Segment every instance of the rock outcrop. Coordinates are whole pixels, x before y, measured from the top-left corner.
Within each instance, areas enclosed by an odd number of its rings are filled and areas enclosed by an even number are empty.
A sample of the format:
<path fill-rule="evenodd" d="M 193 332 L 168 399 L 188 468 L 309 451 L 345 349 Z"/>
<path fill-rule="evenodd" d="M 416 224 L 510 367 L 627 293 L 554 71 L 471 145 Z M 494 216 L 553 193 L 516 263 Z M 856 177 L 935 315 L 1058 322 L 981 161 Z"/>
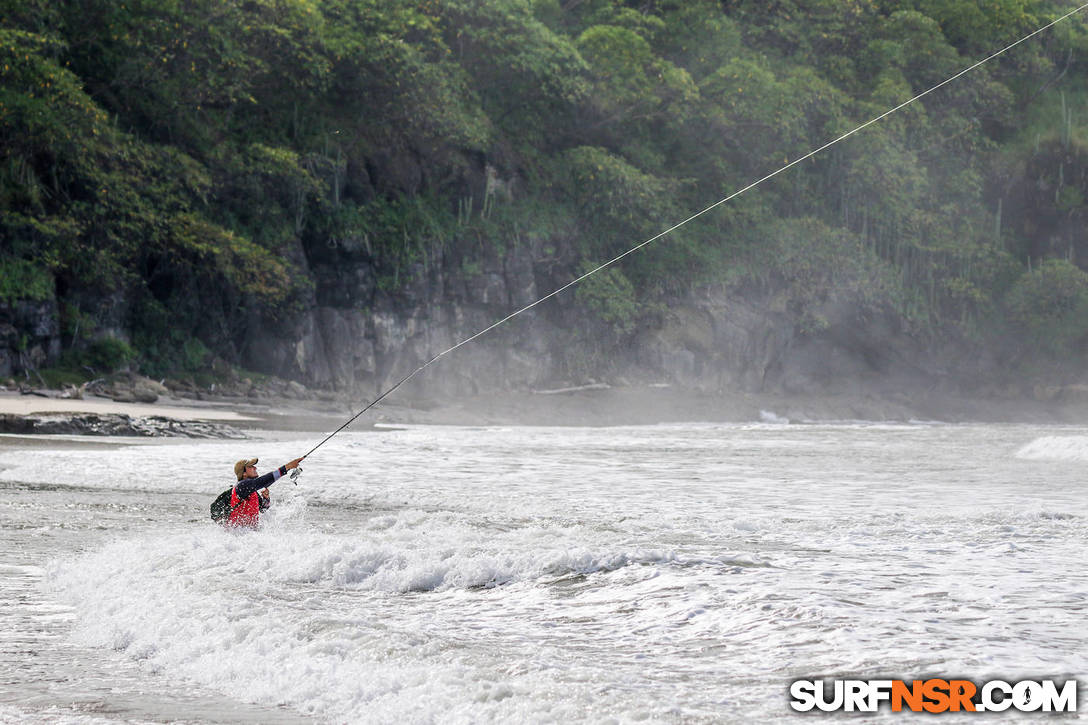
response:
<path fill-rule="evenodd" d="M 233 427 L 222 424 L 196 421 L 183 421 L 161 416 L 131 416 L 124 414 L 46 414 L 25 416 L 0 413 L 0 433 L 15 434 L 49 434 L 111 436 L 205 438 L 216 439 L 241 439 L 247 436 Z"/>
<path fill-rule="evenodd" d="M 821 310 L 825 328 L 803 332 L 782 303 L 770 294 L 743 298 L 705 289 L 665 301 L 654 323 L 625 336 L 610 330 L 572 293 L 564 293 L 456 350 L 400 391 L 417 402 L 501 390 L 553 389 L 586 384 L 587 379 L 636 383 L 673 383 L 708 393 L 744 392 L 795 395 L 901 395 L 905 391 L 943 391 L 1000 397 L 1020 384 L 1003 374 L 1003 361 L 970 345 L 934 347 L 911 337 L 894 317 L 859 320 L 853 310 Z M 297 243 L 286 253 L 292 265 L 315 281 L 291 318 L 270 320 L 251 312 L 243 339 L 223 355 L 231 362 L 281 380 L 282 384 L 258 384 L 243 379 L 220 357 L 213 391 L 173 380 L 168 387 L 180 395 L 262 398 L 271 395 L 299 398 L 334 395 L 357 400 L 374 397 L 434 357 L 570 280 L 576 274 L 569 243 L 526 236 L 499 248 L 489 242 L 465 241 L 431 250 L 398 271 L 394 279 L 380 278 L 366 238 L 347 238 L 310 250 Z M 57 302 L 22 302 L 0 306 L 0 378 L 55 363 L 62 347 Z M 112 377 L 100 391 L 117 401 L 153 402 L 169 391 L 158 382 L 130 374 Z M 1021 394 L 1035 399 L 1080 401 L 1088 397 L 1081 380 L 1046 380 L 1042 390 L 1022 386 Z M 103 301 L 101 330 L 121 335 L 123 299 L 116 295 Z"/>
<path fill-rule="evenodd" d="M 61 351 L 59 312 L 56 301 L 52 299 L 44 301 L 22 300 L 7 304 L 0 304 L 0 377 L 7 377 L 24 370 L 41 368 L 56 361 Z"/>
<path fill-rule="evenodd" d="M 457 350 L 402 391 L 421 398 L 475 394 L 488 389 L 524 390 L 582 384 L 587 378 L 676 384 L 711 393 L 737 392 L 821 395 L 895 394 L 898 385 L 929 389 L 942 381 L 941 375 L 919 361 L 926 352 L 890 319 L 856 320 L 849 311 L 827 311 L 828 327 L 815 333 L 802 333 L 791 316 L 772 299 L 744 299 L 705 290 L 668 301 L 658 324 L 624 339 L 611 337 L 573 295 L 560 296 Z M 255 326 L 244 365 L 266 373 L 364 398 L 378 394 L 440 352 L 473 335 L 569 279 L 540 249 L 541 245 L 527 242 L 505 250 L 482 249 L 469 261 L 456 246 L 408 269 L 395 293 L 359 281 L 374 278 L 364 252 L 339 249 L 336 265 L 327 260 L 313 267 L 318 289 L 313 305 L 288 326 Z M 590 360 L 575 370 L 571 358 Z M 258 340 L 279 340 L 283 343 L 259 344 Z"/>
<path fill-rule="evenodd" d="M 168 388 L 160 382 L 141 376 L 129 373 L 116 376 L 104 386 L 102 393 L 116 402 L 127 402 L 154 403 L 162 396 L 170 394 Z"/>

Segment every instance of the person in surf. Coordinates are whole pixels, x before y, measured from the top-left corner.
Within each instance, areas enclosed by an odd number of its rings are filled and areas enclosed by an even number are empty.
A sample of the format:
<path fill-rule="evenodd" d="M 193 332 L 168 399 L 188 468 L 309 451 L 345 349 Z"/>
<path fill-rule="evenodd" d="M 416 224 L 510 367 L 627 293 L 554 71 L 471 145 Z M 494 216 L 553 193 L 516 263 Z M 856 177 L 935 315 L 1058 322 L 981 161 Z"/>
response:
<path fill-rule="evenodd" d="M 243 527 L 256 528 L 260 513 L 270 507 L 270 496 L 268 487 L 292 469 L 297 468 L 302 458 L 297 458 L 263 475 L 259 475 L 256 466 L 258 458 L 238 460 L 233 466 L 237 481 L 231 492 L 230 511 L 225 524 L 232 527 Z"/>

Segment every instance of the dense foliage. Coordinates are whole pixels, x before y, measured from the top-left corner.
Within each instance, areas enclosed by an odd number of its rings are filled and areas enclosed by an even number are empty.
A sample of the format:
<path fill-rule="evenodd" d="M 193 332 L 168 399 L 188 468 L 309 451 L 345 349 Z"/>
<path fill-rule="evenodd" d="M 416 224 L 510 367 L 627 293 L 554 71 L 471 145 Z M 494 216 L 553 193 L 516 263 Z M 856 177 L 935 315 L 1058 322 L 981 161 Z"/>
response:
<path fill-rule="evenodd" d="M 66 349 L 97 354 L 106 326 L 123 333 L 148 372 L 205 365 L 211 352 L 237 362 L 236 342 L 252 319 L 288 319 L 307 303 L 366 305 L 368 299 L 327 299 L 322 276 L 356 265 L 371 269 L 376 290 L 395 294 L 441 250 L 454 250 L 470 274 L 483 244 L 500 251 L 529 242 L 553 257 L 559 281 L 628 247 L 938 82 L 1070 8 L 1052 0 L 315 0 L 0 0 L 0 301 L 57 299 Z M 1085 269 L 1088 265 L 1088 140 L 1085 136 L 1088 23 L 1077 16 L 799 167 L 695 221 L 596 280 L 577 297 L 617 342 L 660 313 L 662 302 L 706 284 L 780 298 L 806 332 L 840 321 L 828 315 L 894 315 L 915 335 L 1030 335 L 1057 357 L 1085 351 Z M 106 299 L 123 301 L 109 321 L 98 313 Z"/>

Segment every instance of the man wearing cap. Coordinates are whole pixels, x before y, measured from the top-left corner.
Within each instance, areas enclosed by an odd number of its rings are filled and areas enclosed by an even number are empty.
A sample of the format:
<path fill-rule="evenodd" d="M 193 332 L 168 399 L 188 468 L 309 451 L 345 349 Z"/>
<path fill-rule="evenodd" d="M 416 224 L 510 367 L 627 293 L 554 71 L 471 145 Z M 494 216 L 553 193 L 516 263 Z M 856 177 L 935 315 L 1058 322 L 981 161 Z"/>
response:
<path fill-rule="evenodd" d="M 268 487 L 290 470 L 298 467 L 301 458 L 294 459 L 281 467 L 259 477 L 256 468 L 257 458 L 238 460 L 233 467 L 238 481 L 231 492 L 230 513 L 226 522 L 227 526 L 256 527 L 260 513 L 270 505 Z"/>

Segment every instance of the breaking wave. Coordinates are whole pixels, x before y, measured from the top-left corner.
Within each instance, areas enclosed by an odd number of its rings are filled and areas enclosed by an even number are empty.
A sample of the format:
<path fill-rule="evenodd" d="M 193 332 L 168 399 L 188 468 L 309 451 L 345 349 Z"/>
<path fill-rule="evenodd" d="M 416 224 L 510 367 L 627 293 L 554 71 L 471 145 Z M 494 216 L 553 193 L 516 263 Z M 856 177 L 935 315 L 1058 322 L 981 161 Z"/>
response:
<path fill-rule="evenodd" d="M 486 597 L 466 604 L 487 608 L 487 590 L 525 584 L 524 596 L 533 601 L 551 585 L 642 566 L 685 566 L 670 550 L 614 550 L 559 546 L 553 531 L 529 532 L 542 539 L 538 548 L 516 549 L 454 542 L 446 532 L 409 542 L 401 539 L 420 530 L 400 522 L 386 528 L 381 539 L 363 530 L 358 538 L 270 527 L 256 532 L 234 533 L 207 526 L 118 540 L 80 556 L 52 561 L 46 572 L 47 585 L 60 600 L 79 610 L 76 637 L 84 645 L 112 648 L 156 671 L 171 672 L 232 697 L 241 691 L 245 701 L 289 703 L 303 712 L 323 717 L 380 720 L 382 703 L 403 716 L 407 702 L 423 697 L 433 677 L 445 678 L 454 693 L 480 687 L 474 708 L 490 702 L 504 718 L 540 718 L 541 713 L 508 713 L 490 683 L 479 683 L 470 666 L 390 651 L 413 642 L 421 647 L 438 645 L 423 634 L 391 633 L 381 613 L 385 607 L 409 607 L 421 593 L 466 605 L 465 597 Z"/>
<path fill-rule="evenodd" d="M 1036 439 L 1025 445 L 1016 452 L 1015 457 L 1024 460 L 1076 461 L 1088 461 L 1088 436 L 1044 436 Z"/>

